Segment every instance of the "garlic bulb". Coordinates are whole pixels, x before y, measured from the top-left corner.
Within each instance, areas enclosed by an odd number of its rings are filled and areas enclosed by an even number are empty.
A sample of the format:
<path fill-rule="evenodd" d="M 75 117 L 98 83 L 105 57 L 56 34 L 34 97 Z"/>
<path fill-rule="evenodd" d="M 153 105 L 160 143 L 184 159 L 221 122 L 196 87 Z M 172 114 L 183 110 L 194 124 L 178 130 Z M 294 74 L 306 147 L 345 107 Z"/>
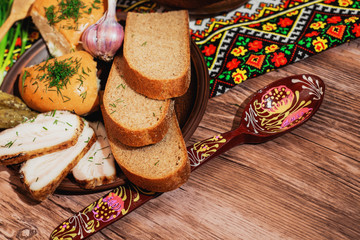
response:
<path fill-rule="evenodd" d="M 116 0 L 108 0 L 108 9 L 102 17 L 97 22 L 86 29 L 83 33 L 81 38 L 84 49 L 88 52 L 93 56 L 101 59 L 105 61 L 111 61 L 119 48 L 121 47 L 123 41 L 124 35 L 124 31 L 122 26 L 117 22 L 116 17 Z"/>

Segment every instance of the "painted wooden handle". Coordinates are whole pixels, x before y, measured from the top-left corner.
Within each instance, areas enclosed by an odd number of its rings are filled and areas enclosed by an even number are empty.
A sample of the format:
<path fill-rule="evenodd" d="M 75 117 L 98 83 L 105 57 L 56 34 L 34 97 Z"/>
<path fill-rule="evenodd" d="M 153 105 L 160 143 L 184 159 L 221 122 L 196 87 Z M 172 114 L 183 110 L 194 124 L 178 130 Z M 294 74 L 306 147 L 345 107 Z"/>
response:
<path fill-rule="evenodd" d="M 62 239 L 83 239 L 97 232 L 116 221 L 151 199 L 161 195 L 161 193 L 151 192 L 141 189 L 130 182 L 128 182 L 123 185 L 117 187 L 107 194 L 89 205 L 82 210 L 63 222 L 51 233 L 50 238 L 55 240 Z M 221 135 L 220 134 L 211 138 L 201 141 L 187 148 L 192 171 L 207 161 L 236 145 L 243 143 L 244 138 L 243 135 L 235 130 Z"/>

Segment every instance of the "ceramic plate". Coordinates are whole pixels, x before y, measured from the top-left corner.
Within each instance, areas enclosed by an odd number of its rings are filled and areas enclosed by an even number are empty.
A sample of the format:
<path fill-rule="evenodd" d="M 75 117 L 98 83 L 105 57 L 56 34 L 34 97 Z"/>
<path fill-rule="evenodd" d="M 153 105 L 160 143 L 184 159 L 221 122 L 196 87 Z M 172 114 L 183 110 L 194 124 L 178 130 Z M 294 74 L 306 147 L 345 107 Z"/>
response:
<path fill-rule="evenodd" d="M 190 15 L 194 17 L 210 17 L 215 15 L 219 15 L 233 10 L 247 3 L 249 1 L 247 0 L 221 0 L 217 1 L 212 1 L 212 3 L 206 4 L 202 4 L 202 7 L 196 8 L 189 8 L 183 7 L 188 10 Z M 195 4 L 190 1 L 185 1 L 182 3 L 177 3 L 173 1 L 165 0 L 153 0 L 153 1 L 170 9 L 179 9 L 175 7 L 178 6 L 187 6 L 190 4 Z"/>
<path fill-rule="evenodd" d="M 175 107 L 185 142 L 189 140 L 200 122 L 205 111 L 209 94 L 208 70 L 205 64 L 202 54 L 199 49 L 193 41 L 191 41 L 191 66 L 192 70 L 190 87 L 187 93 L 183 96 L 176 99 Z M 1 87 L 2 91 L 19 96 L 17 86 L 17 82 L 22 69 L 27 66 L 37 64 L 49 58 L 49 53 L 43 40 L 40 39 L 28 50 L 24 53 L 7 74 Z M 124 183 L 125 177 L 119 169 L 118 179 L 115 182 L 97 187 L 95 189 L 89 190 L 80 188 L 70 175 L 63 181 L 57 189 L 57 192 L 66 194 L 89 193 L 112 189 L 113 188 Z M 110 70 L 111 63 L 98 62 L 99 78 L 101 79 L 102 87 L 104 87 L 106 82 L 107 76 Z M 101 119 L 101 112 L 99 111 L 92 115 L 90 120 L 97 120 Z"/>

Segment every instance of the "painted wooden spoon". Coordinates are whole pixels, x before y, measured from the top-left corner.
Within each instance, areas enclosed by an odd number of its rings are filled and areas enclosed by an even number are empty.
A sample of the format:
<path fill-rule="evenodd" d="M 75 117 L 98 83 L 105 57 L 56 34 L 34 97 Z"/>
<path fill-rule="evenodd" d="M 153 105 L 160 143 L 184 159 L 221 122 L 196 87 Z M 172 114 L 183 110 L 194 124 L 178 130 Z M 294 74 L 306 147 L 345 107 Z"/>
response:
<path fill-rule="evenodd" d="M 212 158 L 221 154 L 235 146 L 245 143 L 260 143 L 268 141 L 288 132 L 291 131 L 311 118 L 319 108 L 322 102 L 324 96 L 325 86 L 322 80 L 318 77 L 313 75 L 304 74 L 285 78 L 274 82 L 264 88 L 257 91 L 246 106 L 243 112 L 240 125 L 237 129 L 213 137 L 199 142 L 187 148 L 192 170 L 194 170 L 202 164 Z M 141 189 L 129 182 L 119 186 L 103 197 L 94 202 L 59 225 L 51 234 L 50 239 L 83 239 L 91 235 L 112 223 L 118 220 L 147 201 L 160 195 L 162 193 L 151 192 Z"/>

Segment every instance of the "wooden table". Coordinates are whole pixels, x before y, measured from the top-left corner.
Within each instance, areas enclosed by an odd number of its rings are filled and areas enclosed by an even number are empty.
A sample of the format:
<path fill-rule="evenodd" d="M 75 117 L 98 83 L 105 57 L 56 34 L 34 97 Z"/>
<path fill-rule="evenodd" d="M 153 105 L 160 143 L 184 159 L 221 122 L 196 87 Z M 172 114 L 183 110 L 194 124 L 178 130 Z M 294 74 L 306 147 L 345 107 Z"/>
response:
<path fill-rule="evenodd" d="M 302 61 L 253 79 L 248 80 L 221 96 L 210 99 L 206 112 L 198 128 L 188 144 L 228 131 L 238 124 L 241 112 L 239 107 L 248 96 L 258 89 L 273 81 L 286 76 L 304 73 L 316 74 L 323 79 L 327 87 L 323 104 L 315 116 L 303 126 L 270 142 L 259 145 L 241 145 L 212 160 L 192 173 L 190 180 L 179 189 L 164 194 L 152 200 L 102 231 L 95 234 L 90 239 L 292 239 L 360 239 L 360 47 L 360 40 L 355 40 Z M 31 200 L 23 189 L 19 179 L 7 167 L 0 167 L 0 239 L 48 239 L 51 232 L 60 223 L 98 198 L 103 196 L 107 192 L 85 195 L 63 195 L 55 194 L 45 201 L 38 204 Z"/>

